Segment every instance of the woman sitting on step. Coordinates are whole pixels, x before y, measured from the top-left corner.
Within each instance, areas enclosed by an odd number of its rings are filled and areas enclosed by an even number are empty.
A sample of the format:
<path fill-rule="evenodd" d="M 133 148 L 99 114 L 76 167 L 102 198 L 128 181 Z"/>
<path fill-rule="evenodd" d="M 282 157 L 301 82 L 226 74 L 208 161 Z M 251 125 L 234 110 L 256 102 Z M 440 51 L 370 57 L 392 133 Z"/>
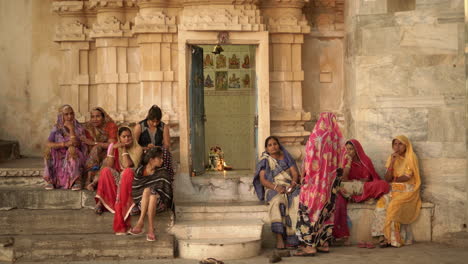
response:
<path fill-rule="evenodd" d="M 90 110 L 91 119 L 85 125 L 87 135 L 82 139 L 90 148 L 88 156 L 85 165 L 85 169 L 87 173 L 86 178 L 85 187 L 92 192 L 97 187 L 98 178 L 94 175 L 100 170 L 102 163 L 106 156 L 106 151 L 110 144 L 117 142 L 117 126 L 110 116 L 106 113 L 104 109 L 100 107 L 96 107 Z"/>
<path fill-rule="evenodd" d="M 163 153 L 163 164 L 162 166 L 166 168 L 172 179 L 173 179 L 174 173 L 172 166 L 172 157 L 170 151 L 170 134 L 168 125 L 161 121 L 162 117 L 162 113 L 161 109 L 157 105 L 153 105 L 149 110 L 147 115 L 145 119 L 139 122 L 135 127 L 135 137 L 140 145 L 144 148 L 144 152 L 148 150 L 155 147 L 162 147 Z"/>
<path fill-rule="evenodd" d="M 134 177 L 134 172 L 133 168 L 138 166 L 142 155 L 142 149 L 133 137 L 132 130 L 128 127 L 119 127 L 118 134 L 118 143 L 108 146 L 107 157 L 104 162 L 104 168 L 101 169 L 95 198 L 97 203 L 96 208 L 96 213 L 101 214 L 103 210 L 103 206 L 108 210 L 114 214 L 114 222 L 113 227 L 116 234 L 125 234 L 130 227 L 129 213 L 133 205 L 133 201 L 131 195 L 132 182 Z"/>
<path fill-rule="evenodd" d="M 349 244 L 348 238 L 350 234 L 347 219 L 347 205 L 348 201 L 360 203 L 370 199 L 378 199 L 384 194 L 388 193 L 390 187 L 388 183 L 380 178 L 375 170 L 371 160 L 364 151 L 359 141 L 352 139 L 346 142 L 345 147 L 342 151 L 342 167 L 344 171 L 341 185 L 340 186 L 340 191 L 337 196 L 334 220 L 333 236 L 337 240 L 342 240 L 345 244 Z M 359 247 L 365 247 L 372 248 L 375 246 L 371 243 L 362 243 Z"/>
<path fill-rule="evenodd" d="M 163 150 L 159 146 L 148 150 L 145 155 L 141 164 L 136 171 L 132 186 L 132 194 L 134 203 L 141 211 L 137 224 L 128 232 L 133 235 L 138 235 L 143 233 L 144 221 L 146 214 L 148 218 L 148 230 L 146 239 L 149 241 L 155 241 L 156 239 L 154 232 L 154 222 L 155 214 L 166 210 L 167 209 L 173 209 L 173 199 L 172 180 L 170 175 L 165 167 L 163 167 Z"/>
<path fill-rule="evenodd" d="M 298 200 L 299 188 L 296 188 L 298 180 L 298 171 L 294 160 L 284 147 L 280 145 L 279 141 L 275 136 L 270 136 L 265 141 L 265 149 L 257 165 L 253 183 L 259 200 L 268 202 L 269 208 L 269 215 L 272 232 L 276 234 L 276 249 L 283 249 L 287 247 L 293 247 L 298 245 L 298 241 L 295 233 L 298 207 Z"/>
<path fill-rule="evenodd" d="M 385 180 L 391 184 L 391 189 L 390 193 L 383 195 L 378 201 L 374 213 L 375 217 L 371 229 L 372 236 L 379 238 L 379 245 L 382 247 L 392 246 L 397 247 L 412 243 L 412 234 L 410 226 L 418 217 L 421 209 L 420 189 L 421 181 L 419 171 L 418 159 L 413 150 L 412 144 L 407 137 L 401 135 L 396 137 L 392 141 L 392 146 L 394 151 L 387 160 L 386 165 L 387 170 L 385 176 Z"/>
<path fill-rule="evenodd" d="M 87 153 L 87 146 L 80 139 L 85 136 L 85 130 L 75 118 L 74 111 L 70 105 L 63 105 L 59 110 L 57 121 L 52 130 L 48 138 L 47 148 L 45 154 L 45 162 L 44 179 L 47 183 L 45 189 L 50 190 L 56 188 L 65 189 L 80 190 L 81 186 L 80 179 L 83 172 L 83 167 L 85 160 L 84 154 Z"/>

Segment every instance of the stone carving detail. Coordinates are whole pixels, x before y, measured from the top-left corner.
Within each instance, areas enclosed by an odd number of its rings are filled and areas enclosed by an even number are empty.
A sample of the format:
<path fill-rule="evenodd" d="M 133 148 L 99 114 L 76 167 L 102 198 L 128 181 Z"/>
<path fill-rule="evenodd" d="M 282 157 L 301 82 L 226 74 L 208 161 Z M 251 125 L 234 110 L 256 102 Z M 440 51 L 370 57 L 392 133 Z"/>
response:
<path fill-rule="evenodd" d="M 109 16 L 104 22 L 98 23 L 93 24 L 93 27 L 90 33 L 90 37 L 92 38 L 101 37 L 121 37 L 125 35 L 123 34 L 128 35 L 126 33 L 130 31 L 130 23 L 128 22 L 124 24 L 118 19 L 114 16 Z"/>
<path fill-rule="evenodd" d="M 206 31 L 210 31 L 214 30 L 219 31 L 265 31 L 265 25 L 261 23 L 262 19 L 260 12 L 255 5 L 224 5 L 222 6 L 195 6 L 185 7 L 181 17 L 182 21 L 180 27 L 183 30 Z"/>
<path fill-rule="evenodd" d="M 56 32 L 54 40 L 57 41 L 82 41 L 86 39 L 86 26 L 80 22 L 76 21 L 71 23 L 56 26 Z"/>
<path fill-rule="evenodd" d="M 154 12 L 150 14 L 144 15 L 138 14 L 135 18 L 135 25 L 133 28 L 133 33 L 173 33 L 177 32 L 176 16 L 168 16 L 162 11 L 158 12 Z"/>
<path fill-rule="evenodd" d="M 52 4 L 52 11 L 55 12 L 59 13 L 62 12 L 78 12 L 83 10 L 84 6 L 84 2 L 82 1 L 54 1 Z"/>
<path fill-rule="evenodd" d="M 285 15 L 278 18 L 269 18 L 268 23 L 268 31 L 271 33 L 310 33 L 310 27 L 304 14 L 300 20 L 295 17 L 296 16 L 290 15 Z"/>
<path fill-rule="evenodd" d="M 314 30 L 323 31 L 340 31 L 344 30 L 344 0 L 314 0 L 310 4 L 306 6 L 306 13 L 310 14 L 310 20 Z"/>

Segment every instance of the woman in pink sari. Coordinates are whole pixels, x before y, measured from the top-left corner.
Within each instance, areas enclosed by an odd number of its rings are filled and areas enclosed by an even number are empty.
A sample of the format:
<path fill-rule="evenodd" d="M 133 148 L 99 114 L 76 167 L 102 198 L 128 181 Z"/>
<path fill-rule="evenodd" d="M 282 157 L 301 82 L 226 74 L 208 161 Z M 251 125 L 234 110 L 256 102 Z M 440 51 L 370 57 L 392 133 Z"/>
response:
<path fill-rule="evenodd" d="M 341 165 L 344 170 L 339 194 L 337 195 L 333 234 L 334 238 L 338 240 L 343 240 L 345 244 L 350 234 L 347 222 L 347 206 L 348 200 L 357 203 L 365 201 L 372 198 L 377 199 L 389 191 L 389 184 L 380 178 L 375 169 L 371 160 L 364 151 L 359 141 L 352 139 L 347 141 L 345 147 L 342 151 L 343 160 Z M 364 244 L 359 247 L 375 247 L 371 244 Z"/>
<path fill-rule="evenodd" d="M 301 256 L 313 256 L 317 251 L 329 253 L 329 243 L 332 237 L 333 219 L 337 189 L 340 183 L 341 170 L 338 170 L 340 162 L 340 152 L 342 145 L 342 135 L 337 123 L 335 115 L 331 113 L 321 113 L 320 117 L 313 130 L 306 145 L 306 156 L 304 160 L 304 172 L 299 200 L 298 221 L 296 227 L 296 233 L 300 241 L 306 245 L 295 254 Z"/>
<path fill-rule="evenodd" d="M 128 127 L 121 127 L 118 131 L 118 143 L 109 145 L 106 159 L 104 163 L 106 167 L 102 168 L 99 174 L 98 186 L 95 198 L 97 203 L 96 208 L 96 213 L 102 213 L 102 205 L 109 211 L 114 213 L 114 218 L 113 229 L 117 235 L 126 234 L 130 227 L 130 220 L 129 215 L 132 208 L 134 206 L 132 196 L 132 183 L 134 176 L 134 172 L 133 168 L 139 165 L 142 153 L 142 149 L 133 137 L 132 130 Z"/>
<path fill-rule="evenodd" d="M 81 190 L 81 177 L 83 172 L 83 168 L 85 160 L 85 153 L 87 153 L 87 145 L 80 139 L 85 136 L 85 131 L 81 124 L 75 119 L 74 110 L 70 105 L 63 105 L 59 110 L 57 121 L 48 138 L 47 147 L 44 161 L 45 163 L 44 178 L 47 184 L 45 188 L 48 190 L 56 189 L 64 189 Z"/>

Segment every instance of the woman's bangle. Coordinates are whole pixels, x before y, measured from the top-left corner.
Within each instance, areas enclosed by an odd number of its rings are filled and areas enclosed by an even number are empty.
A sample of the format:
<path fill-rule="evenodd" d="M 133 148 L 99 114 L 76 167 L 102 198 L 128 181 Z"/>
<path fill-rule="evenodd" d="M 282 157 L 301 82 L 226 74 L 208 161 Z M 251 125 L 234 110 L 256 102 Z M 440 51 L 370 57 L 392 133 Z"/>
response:
<path fill-rule="evenodd" d="M 95 140 L 94 145 L 98 145 L 98 141 L 97 143 Z"/>
<path fill-rule="evenodd" d="M 276 191 L 277 185 L 276 183 L 273 189 L 274 190 Z"/>
<path fill-rule="evenodd" d="M 127 152 L 125 152 L 121 154 L 121 156 L 128 155 L 130 154 Z"/>
<path fill-rule="evenodd" d="M 76 138 L 76 136 L 70 136 L 71 140 L 73 138 Z"/>
<path fill-rule="evenodd" d="M 115 158 L 114 157 L 113 155 L 107 155 L 107 157 Z"/>

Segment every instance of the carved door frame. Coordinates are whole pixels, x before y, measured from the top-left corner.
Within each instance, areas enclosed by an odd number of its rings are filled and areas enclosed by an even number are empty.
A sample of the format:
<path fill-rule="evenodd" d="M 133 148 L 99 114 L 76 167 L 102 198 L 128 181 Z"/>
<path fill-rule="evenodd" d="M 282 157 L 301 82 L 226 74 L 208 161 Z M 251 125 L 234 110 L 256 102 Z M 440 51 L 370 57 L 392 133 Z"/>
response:
<path fill-rule="evenodd" d="M 190 142 L 189 119 L 189 79 L 189 66 L 190 45 L 210 45 L 217 44 L 218 31 L 185 31 L 179 30 L 178 35 L 178 64 L 179 76 L 178 85 L 178 101 L 179 125 L 180 149 L 180 166 L 179 173 L 188 175 L 190 171 Z M 256 146 L 259 157 L 264 148 L 262 140 L 270 135 L 270 108 L 269 85 L 269 35 L 267 31 L 261 32 L 229 32 L 229 44 L 246 45 L 257 45 L 255 56 L 256 64 L 257 109 L 258 123 Z"/>

